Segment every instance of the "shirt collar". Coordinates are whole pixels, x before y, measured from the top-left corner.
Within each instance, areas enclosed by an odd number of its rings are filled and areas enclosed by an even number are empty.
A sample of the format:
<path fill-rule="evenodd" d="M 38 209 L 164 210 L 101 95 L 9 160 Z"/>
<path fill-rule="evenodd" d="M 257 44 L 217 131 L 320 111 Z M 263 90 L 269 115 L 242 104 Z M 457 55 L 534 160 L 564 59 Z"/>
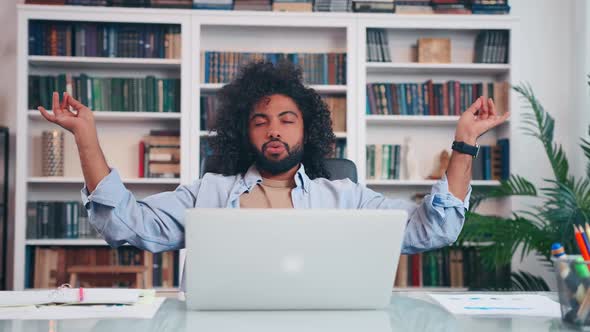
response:
<path fill-rule="evenodd" d="M 249 168 L 245 174 L 244 173 L 243 181 L 248 191 L 251 191 L 254 185 L 262 182 L 262 177 L 257 169 L 253 163 Z M 297 187 L 301 187 L 305 192 L 309 192 L 309 186 L 310 180 L 305 171 L 303 164 L 301 164 L 295 175 L 294 180 Z"/>

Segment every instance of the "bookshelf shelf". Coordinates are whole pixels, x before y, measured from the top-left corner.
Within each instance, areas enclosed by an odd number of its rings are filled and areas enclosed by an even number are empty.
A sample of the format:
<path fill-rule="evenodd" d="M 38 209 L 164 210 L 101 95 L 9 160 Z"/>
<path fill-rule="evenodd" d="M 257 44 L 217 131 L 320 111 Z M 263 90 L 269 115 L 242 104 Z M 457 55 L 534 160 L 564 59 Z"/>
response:
<path fill-rule="evenodd" d="M 459 120 L 459 116 L 445 115 L 435 116 L 413 115 L 366 115 L 365 118 L 367 125 L 376 126 L 374 125 L 401 126 L 431 126 L 440 127 L 449 126 L 454 128 Z M 510 118 L 504 123 L 497 128 L 502 128 L 510 123 Z"/>
<path fill-rule="evenodd" d="M 28 183 L 35 184 L 84 184 L 84 178 L 73 177 L 28 177 Z M 175 178 L 122 178 L 124 184 L 132 184 L 139 185 L 143 184 L 147 185 L 160 184 L 179 184 L 181 179 Z"/>
<path fill-rule="evenodd" d="M 49 56 L 29 55 L 28 62 L 31 66 L 40 67 L 78 68 L 84 68 L 93 69 L 97 68 L 126 69 L 169 69 L 180 70 L 181 59 L 140 58 L 123 58 L 93 57 L 59 56 Z"/>
<path fill-rule="evenodd" d="M 371 186 L 387 186 L 410 187 L 416 187 L 431 186 L 435 184 L 436 180 L 374 180 L 366 180 L 366 185 Z M 496 180 L 472 180 L 471 183 L 472 186 L 477 186 L 481 187 L 486 186 L 499 186 L 500 182 Z"/>
<path fill-rule="evenodd" d="M 142 121 L 150 121 L 173 120 L 180 120 L 182 114 L 178 113 L 164 113 L 142 112 L 127 112 L 105 111 L 94 111 L 94 116 L 96 120 L 101 121 L 135 121 L 133 122 Z M 28 110 L 28 117 L 34 120 L 45 121 L 41 114 L 38 110 Z"/>
<path fill-rule="evenodd" d="M 25 242 L 26 245 L 37 246 L 108 246 L 108 243 L 103 239 L 27 239 Z"/>
<path fill-rule="evenodd" d="M 509 73 L 511 67 L 510 64 L 504 64 L 470 63 L 462 64 L 458 63 L 442 64 L 418 63 L 398 63 L 376 62 L 366 62 L 365 64 L 368 74 L 377 73 L 381 74 L 385 73 L 394 74 L 402 74 L 406 75 L 421 74 L 454 75 L 497 75 Z"/>
<path fill-rule="evenodd" d="M 320 93 L 327 94 L 335 94 L 346 93 L 347 89 L 347 85 L 310 85 L 309 87 L 313 88 Z M 202 92 L 208 92 L 210 93 L 215 92 L 225 85 L 225 83 L 201 83 L 200 86 Z"/>
<path fill-rule="evenodd" d="M 434 116 L 412 115 L 366 115 L 365 118 L 368 125 L 418 125 L 441 126 L 443 125 L 448 126 L 452 126 L 456 125 L 459 118 L 459 116 Z"/>

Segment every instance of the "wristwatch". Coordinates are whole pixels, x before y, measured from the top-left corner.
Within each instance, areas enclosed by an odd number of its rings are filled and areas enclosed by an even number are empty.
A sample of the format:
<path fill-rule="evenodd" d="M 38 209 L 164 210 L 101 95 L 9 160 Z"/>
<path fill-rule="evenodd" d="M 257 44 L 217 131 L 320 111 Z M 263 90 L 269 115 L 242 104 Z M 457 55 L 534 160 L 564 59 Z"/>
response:
<path fill-rule="evenodd" d="M 477 144 L 474 146 L 461 141 L 453 141 L 452 145 L 452 149 L 460 153 L 471 155 L 474 160 L 477 156 L 479 151 L 479 145 Z"/>

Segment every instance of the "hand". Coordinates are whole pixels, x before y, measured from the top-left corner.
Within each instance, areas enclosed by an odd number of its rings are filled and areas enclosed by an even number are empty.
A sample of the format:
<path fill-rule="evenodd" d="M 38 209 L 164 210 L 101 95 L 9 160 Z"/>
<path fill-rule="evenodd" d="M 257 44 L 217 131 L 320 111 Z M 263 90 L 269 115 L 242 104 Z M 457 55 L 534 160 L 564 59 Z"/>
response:
<path fill-rule="evenodd" d="M 62 103 L 59 102 L 59 96 L 57 92 L 53 92 L 53 103 L 52 107 L 53 113 L 49 113 L 44 107 L 40 106 L 38 108 L 44 118 L 50 122 L 57 124 L 63 128 L 68 130 L 76 136 L 96 133 L 96 129 L 94 121 L 94 117 L 92 111 L 87 107 L 66 93 L 64 91 Z M 71 106 L 76 112 L 70 111 L 69 106 Z"/>
<path fill-rule="evenodd" d="M 471 145 L 475 145 L 477 138 L 490 129 L 495 127 L 504 122 L 509 118 L 510 112 L 500 115 L 497 114 L 494 102 L 491 98 L 485 98 L 482 96 L 477 99 L 461 116 L 458 122 L 455 134 L 455 140 L 464 142 Z"/>

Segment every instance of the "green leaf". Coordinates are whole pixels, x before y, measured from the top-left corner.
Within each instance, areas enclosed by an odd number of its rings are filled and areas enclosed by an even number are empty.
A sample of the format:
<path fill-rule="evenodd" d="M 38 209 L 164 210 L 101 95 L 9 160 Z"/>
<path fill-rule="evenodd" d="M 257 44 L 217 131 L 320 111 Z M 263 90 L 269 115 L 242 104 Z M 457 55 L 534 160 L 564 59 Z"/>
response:
<path fill-rule="evenodd" d="M 537 192 L 536 187 L 531 182 L 520 176 L 516 175 L 512 175 L 506 180 L 501 180 L 500 185 L 487 192 L 478 193 L 473 195 L 470 205 L 472 210 L 475 210 L 476 208 L 483 200 L 493 198 L 503 198 L 513 196 L 528 196 L 537 197 Z"/>
<path fill-rule="evenodd" d="M 483 264 L 488 267 L 509 264 L 519 248 L 522 247 L 521 260 L 532 251 L 536 251 L 546 257 L 550 256 L 550 246 L 553 240 L 550 234 L 546 232 L 543 224 L 515 215 L 511 218 L 505 218 L 494 216 L 482 215 L 468 211 L 466 215 L 466 219 L 462 230 L 457 241 L 459 245 L 464 245 L 468 243 L 475 243 L 482 246 L 480 250 Z"/>
<path fill-rule="evenodd" d="M 512 290 L 517 291 L 548 291 L 550 290 L 547 284 L 543 278 L 539 276 L 535 276 L 530 273 L 523 271 L 519 271 L 511 273 Z"/>

